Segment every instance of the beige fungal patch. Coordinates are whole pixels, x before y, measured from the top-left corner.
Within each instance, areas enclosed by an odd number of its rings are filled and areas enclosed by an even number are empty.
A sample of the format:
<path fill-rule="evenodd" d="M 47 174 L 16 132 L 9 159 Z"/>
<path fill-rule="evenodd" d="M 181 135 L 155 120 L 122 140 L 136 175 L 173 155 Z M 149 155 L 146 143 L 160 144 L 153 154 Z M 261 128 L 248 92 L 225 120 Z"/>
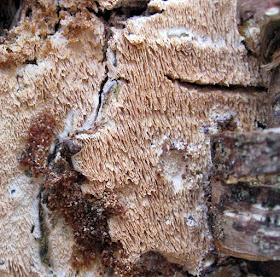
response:
<path fill-rule="evenodd" d="M 208 184 L 208 178 L 211 166 L 210 133 L 206 129 L 212 128 L 216 132 L 220 131 L 213 115 L 226 112 L 225 118 L 232 117 L 239 131 L 249 131 L 256 128 L 256 121 L 266 122 L 267 95 L 264 89 L 255 90 L 254 86 L 266 86 L 269 78 L 260 71 L 259 62 L 252 56 L 248 56 L 237 29 L 235 1 L 202 1 L 198 7 L 197 1 L 167 1 L 160 13 L 145 17 L 134 17 L 128 20 L 124 29 L 113 28 L 106 55 L 107 62 L 103 51 L 107 48 L 105 37 L 105 24 L 93 13 L 99 11 L 94 1 L 59 1 L 60 11 L 56 1 L 31 1 L 32 13 L 27 15 L 28 6 L 23 7 L 23 14 L 18 25 L 10 31 L 6 40 L 0 46 L 0 71 L 1 130 L 0 143 L 1 156 L 0 179 L 0 209 L 3 222 L 0 232 L 0 273 L 4 276 L 47 276 L 51 274 L 70 276 L 77 274 L 71 264 L 69 250 L 74 237 L 61 218 L 50 224 L 49 242 L 50 268 L 41 264 L 39 252 L 38 209 L 33 203 L 38 203 L 39 186 L 44 180 L 24 176 L 17 159 L 28 136 L 28 129 L 33 119 L 42 111 L 53 111 L 60 141 L 76 128 L 80 133 L 78 137 L 84 142 L 84 149 L 72 158 L 75 169 L 79 170 L 88 180 L 81 186 L 76 184 L 80 197 L 90 194 L 97 198 L 104 195 L 104 191 L 116 194 L 125 205 L 126 216 L 112 216 L 108 223 L 110 237 L 121 245 L 123 250 L 113 253 L 125 268 L 138 261 L 141 255 L 152 251 L 161 260 L 167 260 L 185 267 L 190 273 L 199 274 L 203 258 L 212 247 L 206 216 L 207 209 L 203 190 Z M 99 103 L 99 92 L 106 75 L 113 86 Z M 99 1 L 101 8 L 112 9 L 121 4 L 127 6 L 128 1 Z M 81 267 L 79 271 L 81 276 L 102 271 L 97 262 L 90 268 Z M 252 86 L 252 89 L 215 87 L 214 84 Z M 185 176 L 180 179 L 178 192 L 171 184 L 185 169 Z M 165 161 L 165 166 L 161 167 L 161 160 Z M 166 144 L 170 147 L 166 153 Z"/>
<path fill-rule="evenodd" d="M 118 104 L 110 109 L 105 116 L 116 123 L 113 127 L 109 125 L 102 129 L 98 130 L 94 136 L 84 139 L 84 148 L 81 153 L 75 156 L 74 165 L 81 172 L 92 182 L 92 187 L 87 183 L 87 190 L 96 195 L 101 194 L 107 188 L 114 189 L 125 199 L 127 211 L 126 219 L 113 218 L 109 221 L 112 238 L 116 241 L 121 241 L 123 247 L 129 254 L 129 259 L 134 262 L 139 255 L 152 250 L 160 252 L 172 262 L 184 264 L 190 272 L 198 273 L 201 260 L 210 247 L 210 239 L 205 218 L 206 212 L 205 201 L 203 197 L 203 185 L 207 178 L 211 164 L 210 149 L 210 134 L 203 132 L 202 127 L 205 122 L 210 126 L 216 124 L 211 119 L 210 113 L 217 105 L 228 106 L 230 110 L 234 110 L 240 122 L 240 128 L 244 130 L 250 130 L 255 128 L 255 119 L 265 120 L 264 98 L 265 92 L 246 93 L 244 89 L 236 89 L 234 93 L 222 89 L 194 87 L 190 85 L 185 87 L 173 83 L 168 80 L 158 83 L 154 79 L 149 82 L 141 83 L 141 89 L 135 90 L 137 80 L 131 78 L 129 84 L 123 86 L 119 94 Z M 160 162 L 160 154 L 163 150 L 162 136 L 167 137 L 171 144 L 181 141 L 186 145 L 184 155 L 188 157 L 188 163 L 189 167 L 185 177 L 183 189 L 175 197 L 174 190 L 170 185 L 171 173 L 167 177 L 157 175 L 162 169 Z M 178 156 L 169 162 L 177 163 L 178 168 L 183 169 L 178 160 Z M 151 85 L 157 87 L 156 91 L 150 89 Z"/>
<path fill-rule="evenodd" d="M 174 79 L 205 84 L 238 85 L 264 86 L 267 79 L 264 72 L 260 72 L 258 60 L 255 57 L 247 56 L 247 51 L 242 43 L 242 38 L 238 31 L 235 17 L 236 9 L 235 5 L 229 5 L 224 1 L 205 1 L 198 7 L 195 1 L 168 1 L 166 10 L 161 14 L 156 14 L 152 16 L 135 18 L 128 20 L 126 29 L 115 31 L 115 38 L 119 41 L 118 46 L 112 46 L 122 53 L 125 45 L 129 48 L 129 53 L 139 57 L 147 59 L 147 66 L 155 53 L 158 57 L 151 68 L 160 68 L 160 72 Z M 118 75 L 127 79 L 129 74 L 134 74 L 123 67 L 125 62 L 120 55 L 119 61 L 122 66 L 118 66 Z M 217 20 L 224 23 L 219 24 Z M 213 28 L 208 26 L 216 26 Z"/>
<path fill-rule="evenodd" d="M 111 235 L 114 241 L 120 241 L 128 256 L 127 261 L 135 262 L 143 252 L 155 251 L 161 253 L 170 261 L 184 265 L 189 272 L 198 274 L 203 257 L 211 247 L 211 239 L 206 220 L 206 201 L 204 197 L 203 189 L 207 182 L 211 165 L 210 133 L 205 130 L 205 126 L 221 131 L 218 125 L 225 119 L 236 123 L 227 127 L 250 131 L 256 128 L 256 120 L 266 122 L 266 92 L 262 90 L 237 88 L 232 89 L 210 86 L 198 86 L 183 82 L 206 84 L 265 86 L 267 79 L 259 72 L 259 63 L 255 58 L 247 56 L 236 26 L 235 7 L 223 1 L 218 2 L 206 1 L 198 9 L 195 5 L 195 1 L 168 1 L 164 13 L 145 18 L 134 18 L 128 21 L 127 27 L 123 30 L 114 30 L 114 36 L 110 43 L 111 50 L 115 51 L 117 61 L 109 65 L 110 76 L 120 77 L 125 80 L 115 101 L 100 113 L 99 122 L 105 120 L 113 123 L 96 130 L 95 134 L 84 137 L 84 149 L 74 158 L 74 166 L 91 182 L 84 188 L 97 196 L 108 188 L 113 189 L 126 201 L 127 214 L 126 218 L 111 218 L 109 224 Z M 180 179 L 180 190 L 174 194 L 174 187 L 170 186 L 172 175 L 178 177 L 188 161 L 184 179 Z M 165 153 L 164 144 L 175 145 L 179 143 L 185 147 L 174 155 L 170 151 Z M 218 19 L 223 21 L 223 26 L 214 21 Z M 201 10 L 205 10 L 203 18 L 199 17 Z M 187 159 L 180 163 L 180 155 Z M 164 161 L 166 165 L 162 167 L 160 161 Z M 215 120 L 215 111 L 219 116 Z M 228 114 L 223 114 L 226 109 Z"/>
<path fill-rule="evenodd" d="M 57 32 L 55 34 L 55 24 L 58 23 L 56 1 L 44 1 L 39 3 L 31 2 L 32 18 L 24 15 L 29 6 L 23 6 L 23 16 L 17 27 L 13 28 L 9 33 L 3 44 L 0 45 L 0 66 L 1 70 L 0 91 L 1 108 L 0 113 L 1 120 L 0 125 L 1 132 L 0 141 L 1 154 L 0 179 L 1 205 L 0 258 L 1 262 L 0 269 L 0 276 L 47 276 L 52 269 L 46 268 L 41 263 L 39 253 L 39 243 L 40 233 L 38 223 L 38 204 L 39 187 L 43 180 L 25 176 L 18 160 L 28 137 L 28 130 L 33 120 L 42 111 L 53 112 L 58 123 L 57 134 L 64 131 L 67 116 L 72 110 L 76 111 L 76 126 L 81 126 L 87 114 L 94 112 L 98 105 L 98 92 L 105 73 L 105 67 L 102 61 L 103 57 L 103 49 L 105 41 L 104 26 L 96 16 L 86 11 L 79 12 L 72 17 L 69 13 L 65 11 Z M 64 276 L 73 271 L 65 253 L 69 243 L 63 243 L 63 233 L 60 228 L 56 228 L 50 235 L 57 238 L 50 238 L 50 243 L 61 246 L 52 251 L 51 259 L 59 261 L 62 266 Z M 60 266 L 55 263 L 53 267 L 59 271 Z M 75 31 L 75 41 L 71 36 Z M 86 54 L 81 56 L 81 49 Z M 71 240 L 71 236 L 67 241 Z"/>

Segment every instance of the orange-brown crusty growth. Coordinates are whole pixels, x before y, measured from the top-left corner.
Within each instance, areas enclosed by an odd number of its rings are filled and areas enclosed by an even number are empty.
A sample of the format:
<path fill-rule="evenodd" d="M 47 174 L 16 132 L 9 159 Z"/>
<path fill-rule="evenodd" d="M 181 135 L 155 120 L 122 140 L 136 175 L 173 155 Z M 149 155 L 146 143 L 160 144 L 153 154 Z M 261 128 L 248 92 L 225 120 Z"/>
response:
<path fill-rule="evenodd" d="M 56 175 L 50 175 L 48 179 L 44 184 L 45 194 L 44 198 L 48 208 L 52 211 L 57 212 L 62 215 L 66 222 L 72 229 L 76 243 L 73 247 L 72 260 L 74 267 L 78 268 L 82 266 L 87 266 L 94 261 L 95 255 L 101 255 L 101 262 L 106 267 L 115 267 L 114 251 L 120 247 L 115 243 L 113 243 L 110 237 L 107 220 L 109 216 L 123 213 L 123 208 L 116 197 L 109 193 L 105 193 L 102 199 L 97 199 L 93 197 L 83 195 L 80 186 L 84 178 L 74 170 L 69 170 Z M 106 258 L 108 254 L 110 259 Z"/>
<path fill-rule="evenodd" d="M 0 105 L 0 148 L 1 152 L 0 171 L 0 209 L 2 224 L 0 230 L 0 276 L 72 276 L 107 275 L 102 265 L 111 267 L 115 274 L 142 275 L 157 271 L 199 274 L 203 269 L 204 256 L 212 249 L 212 238 L 207 223 L 207 200 L 203 192 L 208 189 L 211 166 L 210 135 L 226 130 L 250 131 L 267 125 L 267 88 L 270 73 L 261 69 L 259 60 L 248 52 L 238 31 L 236 17 L 237 1 L 222 1 L 202 0 L 199 6 L 196 0 L 184 1 L 171 0 L 167 1 L 153 0 L 149 1 L 105 0 L 93 1 L 55 0 L 39 1 L 22 1 L 16 25 L 0 39 Z M 42 133 L 33 130 L 28 149 L 21 155 L 28 137 L 30 124 L 43 110 L 54 111 L 56 121 L 55 138 L 57 145 L 47 146 L 52 135 L 51 129 L 44 130 L 44 121 L 37 121 Z M 33 176 L 23 171 L 18 161 L 20 156 L 24 165 L 30 166 Z M 168 267 L 148 266 L 158 262 L 169 261 Z M 44 193 L 41 188 L 46 168 L 48 172 Z M 40 255 L 48 250 L 48 262 L 44 264 Z M 45 165 L 48 148 L 51 149 L 49 165 Z M 124 203 L 125 215 L 117 214 L 122 210 L 119 203 Z M 46 136 L 46 142 L 40 143 L 41 136 Z M 143 16 L 135 9 L 138 4 Z M 85 176 L 84 182 L 79 176 Z"/>
<path fill-rule="evenodd" d="M 29 135 L 25 149 L 20 159 L 20 164 L 23 166 L 27 166 L 31 171 L 34 177 L 39 177 L 40 174 L 47 174 L 48 172 L 47 165 L 47 161 L 49 153 L 49 149 L 53 140 L 55 136 L 55 129 L 56 125 L 54 117 L 51 113 L 44 112 L 32 120 L 32 124 L 29 130 Z"/>

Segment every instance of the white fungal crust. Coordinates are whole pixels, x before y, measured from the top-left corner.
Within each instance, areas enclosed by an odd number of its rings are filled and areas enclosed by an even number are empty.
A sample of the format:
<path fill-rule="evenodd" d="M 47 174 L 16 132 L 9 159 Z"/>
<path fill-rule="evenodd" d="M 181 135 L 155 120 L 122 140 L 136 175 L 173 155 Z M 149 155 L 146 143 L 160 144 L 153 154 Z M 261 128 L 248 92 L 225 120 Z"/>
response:
<path fill-rule="evenodd" d="M 42 110 L 54 115 L 58 125 L 56 133 L 61 140 L 73 131 L 70 120 L 78 130 L 89 129 L 78 136 L 84 143 L 84 149 L 73 158 L 73 166 L 89 180 L 81 187 L 84 193 L 101 196 L 105 190 L 113 190 L 124 202 L 126 216 L 113 216 L 109 221 L 110 234 L 113 241 L 120 241 L 127 258 L 116 257 L 125 264 L 136 262 L 140 255 L 151 250 L 159 252 L 170 261 L 183 265 L 190 273 L 199 274 L 203 258 L 212 246 L 206 216 L 207 208 L 203 190 L 208 184 L 208 177 L 211 166 L 210 132 L 218 132 L 217 122 L 223 120 L 223 115 L 217 121 L 213 115 L 226 112 L 226 121 L 232 116 L 238 131 L 256 129 L 256 121 L 265 122 L 267 111 L 267 99 L 265 89 L 254 89 L 255 86 L 266 87 L 269 77 L 262 73 L 256 57 L 248 56 L 237 29 L 235 1 L 199 1 L 167 1 L 163 6 L 153 0 L 149 6 L 162 13 L 128 19 L 124 29 L 111 28 L 113 33 L 107 48 L 104 21 L 95 15 L 98 10 L 95 1 L 54 0 L 44 1 L 31 0 L 23 8 L 20 23 L 10 31 L 6 40 L 0 46 L 0 78 L 1 122 L 0 211 L 1 217 L 0 240 L 0 276 L 52 276 L 52 272 L 58 276 L 74 276 L 76 271 L 71 264 L 71 249 L 73 242 L 73 234 L 60 217 L 50 225 L 48 239 L 51 268 L 41 263 L 39 252 L 40 227 L 38 212 L 38 194 L 43 180 L 26 177 L 19 165 L 18 160 L 28 136 L 28 129 L 33 120 Z M 79 276 L 87 276 L 88 272 L 104 274 L 97 259 L 90 268 L 79 268 Z M 112 9 L 122 5 L 128 6 L 128 1 L 99 1 L 100 7 Z M 98 97 L 106 76 L 113 86 L 104 87 L 101 104 Z M 249 86 L 253 88 L 231 88 L 230 85 Z M 107 61 L 103 57 L 107 49 Z"/>

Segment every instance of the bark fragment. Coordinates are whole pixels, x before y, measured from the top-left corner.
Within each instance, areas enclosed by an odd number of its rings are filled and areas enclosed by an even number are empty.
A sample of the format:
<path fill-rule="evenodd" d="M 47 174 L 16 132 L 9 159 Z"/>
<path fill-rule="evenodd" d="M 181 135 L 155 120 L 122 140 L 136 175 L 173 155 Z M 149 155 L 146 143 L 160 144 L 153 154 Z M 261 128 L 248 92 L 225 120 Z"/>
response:
<path fill-rule="evenodd" d="M 280 190 L 280 134 L 279 129 L 269 129 L 266 131 L 260 132 L 244 133 L 226 132 L 220 135 L 214 136 L 212 143 L 213 171 L 212 182 L 212 200 L 214 223 L 215 245 L 221 253 L 251 260 L 273 260 L 280 259 L 280 220 L 279 216 Z"/>
<path fill-rule="evenodd" d="M 261 57 L 266 64 L 263 67 L 268 70 L 272 71 L 271 79 L 269 85 L 269 94 L 271 105 L 269 113 L 270 116 L 269 121 L 269 127 L 280 127 L 280 64 L 280 27 L 280 11 L 278 8 L 278 13 L 271 17 L 266 18 L 262 24 L 261 33 Z"/>

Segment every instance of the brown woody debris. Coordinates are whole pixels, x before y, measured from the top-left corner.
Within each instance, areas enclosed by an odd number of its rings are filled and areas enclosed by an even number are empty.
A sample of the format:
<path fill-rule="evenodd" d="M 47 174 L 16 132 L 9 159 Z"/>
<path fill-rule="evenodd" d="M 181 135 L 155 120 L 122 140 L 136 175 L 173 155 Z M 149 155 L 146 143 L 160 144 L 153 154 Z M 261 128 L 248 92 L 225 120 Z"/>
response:
<path fill-rule="evenodd" d="M 261 175 L 264 174 L 275 174 L 280 172 L 280 134 L 279 129 L 273 129 L 269 132 L 252 132 L 248 133 L 226 132 L 220 135 L 212 137 L 212 155 L 214 170 L 214 176 L 220 177 L 224 180 L 228 180 L 230 178 L 236 178 Z"/>
<path fill-rule="evenodd" d="M 226 132 L 220 135 L 214 136 L 212 143 L 213 172 L 212 185 L 213 228 L 217 250 L 221 253 L 251 260 L 272 260 L 280 259 L 280 220 L 279 216 L 280 192 L 280 136 L 279 129 L 272 129 L 268 131 L 245 133 Z"/>

